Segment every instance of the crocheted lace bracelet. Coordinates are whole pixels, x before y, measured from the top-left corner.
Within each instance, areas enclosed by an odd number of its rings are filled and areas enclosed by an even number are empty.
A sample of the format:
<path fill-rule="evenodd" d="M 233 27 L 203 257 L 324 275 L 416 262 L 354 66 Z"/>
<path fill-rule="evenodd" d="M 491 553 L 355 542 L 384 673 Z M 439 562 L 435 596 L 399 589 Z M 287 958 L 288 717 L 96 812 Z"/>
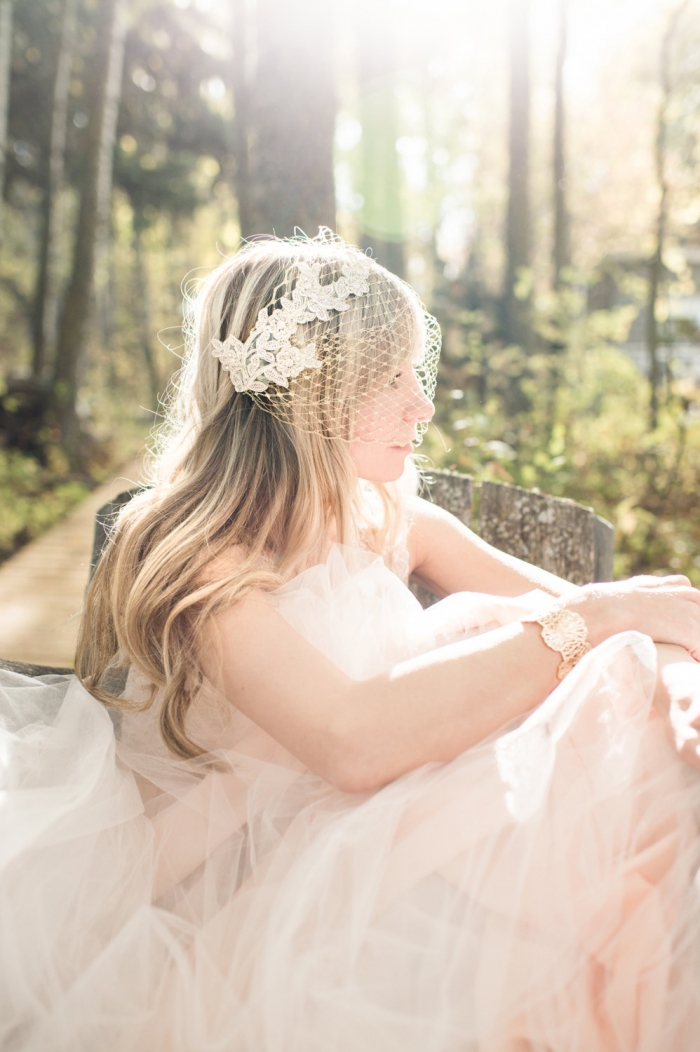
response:
<path fill-rule="evenodd" d="M 523 619 L 523 623 L 537 623 L 542 629 L 542 640 L 551 649 L 561 654 L 562 660 L 556 673 L 560 682 L 591 648 L 587 638 L 587 626 L 582 616 L 566 608 L 560 608 L 539 616 L 533 616 Z"/>

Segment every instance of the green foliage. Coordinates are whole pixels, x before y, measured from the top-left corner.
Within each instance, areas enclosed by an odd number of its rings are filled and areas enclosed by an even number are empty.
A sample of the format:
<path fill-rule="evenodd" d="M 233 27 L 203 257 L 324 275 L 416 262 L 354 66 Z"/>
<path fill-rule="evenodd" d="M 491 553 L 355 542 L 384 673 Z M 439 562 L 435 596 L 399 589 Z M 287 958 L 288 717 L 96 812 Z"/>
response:
<path fill-rule="evenodd" d="M 517 347 L 500 347 L 478 337 L 482 320 L 475 314 L 462 316 L 463 337 L 461 358 L 454 350 L 449 359 L 449 385 L 439 387 L 435 421 L 445 439 L 446 450 L 433 429 L 426 437 L 425 451 L 436 465 L 469 472 L 477 479 L 503 481 L 580 501 L 611 521 L 616 529 L 616 577 L 640 573 L 684 573 L 700 585 L 700 517 L 697 512 L 697 495 L 700 488 L 700 392 L 677 385 L 668 392 L 656 431 L 648 431 L 648 383 L 628 357 L 615 346 L 629 320 L 621 312 L 596 312 L 570 325 L 567 343 L 540 342 L 539 352 L 528 357 Z M 510 388 L 514 380 L 524 395 L 525 409 L 509 412 Z M 552 337 L 561 301 L 549 305 L 545 319 Z"/>
<path fill-rule="evenodd" d="M 214 81 L 222 85 L 227 65 L 204 51 L 199 43 L 197 17 L 195 11 L 178 9 L 171 3 L 152 0 L 126 36 L 125 69 L 117 135 L 119 145 L 115 157 L 114 183 L 128 193 L 137 225 L 146 226 L 165 211 L 173 216 L 191 215 L 211 187 L 211 180 L 203 187 L 197 184 L 197 168 L 203 158 L 208 157 L 216 173 L 227 165 L 230 135 L 222 114 L 215 111 L 202 89 Z"/>
<path fill-rule="evenodd" d="M 6 558 L 25 543 L 31 540 L 60 519 L 89 492 L 89 486 L 84 482 L 69 478 L 65 464 L 54 458 L 44 468 L 33 458 L 16 450 L 0 450 L 0 505 L 2 509 L 0 520 L 0 561 Z"/>

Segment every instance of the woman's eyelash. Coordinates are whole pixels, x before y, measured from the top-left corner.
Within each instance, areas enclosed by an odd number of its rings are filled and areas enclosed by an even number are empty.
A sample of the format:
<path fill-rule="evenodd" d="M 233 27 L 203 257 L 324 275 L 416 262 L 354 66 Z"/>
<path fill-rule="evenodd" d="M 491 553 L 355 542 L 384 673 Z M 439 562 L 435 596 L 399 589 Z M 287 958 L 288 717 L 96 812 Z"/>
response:
<path fill-rule="evenodd" d="M 396 374 L 395 375 L 392 380 L 387 383 L 386 386 L 391 387 L 395 385 L 398 380 L 406 374 L 406 369 L 401 369 L 403 370 Z M 417 367 L 415 365 L 411 365 L 409 373 L 413 378 L 418 379 Z"/>

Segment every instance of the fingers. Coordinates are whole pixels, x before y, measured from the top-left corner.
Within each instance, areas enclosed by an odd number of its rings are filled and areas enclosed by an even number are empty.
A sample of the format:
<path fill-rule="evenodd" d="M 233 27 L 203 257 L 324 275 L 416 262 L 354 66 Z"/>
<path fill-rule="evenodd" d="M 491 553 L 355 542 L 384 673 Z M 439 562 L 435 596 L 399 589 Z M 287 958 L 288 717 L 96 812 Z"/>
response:
<path fill-rule="evenodd" d="M 644 575 L 640 575 L 627 580 L 626 584 L 646 589 L 658 589 L 693 588 L 691 581 L 686 575 L 670 575 L 666 576 Z"/>
<path fill-rule="evenodd" d="M 585 614 L 591 643 L 595 646 L 604 639 L 621 631 L 636 630 L 650 636 L 655 642 L 675 644 L 685 648 L 696 661 L 700 661 L 700 590 L 693 587 L 686 575 L 673 575 L 665 578 L 649 576 L 633 578 L 627 581 L 587 586 L 567 603 L 579 609 Z"/>
<path fill-rule="evenodd" d="M 627 582 L 633 590 L 638 589 L 646 594 L 662 592 L 694 604 L 700 608 L 700 589 L 694 587 L 689 579 L 683 575 L 670 575 L 665 577 L 643 576 L 632 578 Z"/>
<path fill-rule="evenodd" d="M 697 605 L 700 606 L 700 590 L 697 589 L 692 587 L 680 589 L 680 597 Z"/>
<path fill-rule="evenodd" d="M 700 662 L 700 604 L 697 600 L 691 605 L 682 602 L 680 614 L 677 621 L 677 625 L 683 645 L 696 662 Z"/>

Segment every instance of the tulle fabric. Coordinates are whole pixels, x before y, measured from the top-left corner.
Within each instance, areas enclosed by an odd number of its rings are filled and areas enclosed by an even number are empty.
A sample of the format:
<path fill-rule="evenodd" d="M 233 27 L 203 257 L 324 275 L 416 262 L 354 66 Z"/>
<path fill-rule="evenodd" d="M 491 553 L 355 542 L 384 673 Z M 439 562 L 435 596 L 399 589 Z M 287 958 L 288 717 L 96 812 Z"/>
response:
<path fill-rule="evenodd" d="M 0 674 L 3 789 L 0 814 L 0 1045 L 3 1050 L 229 1052 L 695 1052 L 700 1047 L 699 774 L 678 761 L 650 704 L 655 676 L 655 649 L 645 636 L 627 632 L 591 652 L 544 703 L 529 716 L 446 765 L 430 764 L 369 795 L 342 794 L 314 775 L 253 723 L 206 688 L 196 704 L 189 731 L 212 750 L 205 761 L 174 761 L 159 741 L 154 712 L 113 719 L 74 679 Z M 535 593 L 516 601 L 463 594 L 423 612 L 409 591 L 375 556 L 336 547 L 325 564 L 306 572 L 270 596 L 284 618 L 355 679 L 366 678 L 408 656 L 519 617 L 542 599 Z M 132 677 L 126 691 L 138 698 L 140 684 Z"/>

